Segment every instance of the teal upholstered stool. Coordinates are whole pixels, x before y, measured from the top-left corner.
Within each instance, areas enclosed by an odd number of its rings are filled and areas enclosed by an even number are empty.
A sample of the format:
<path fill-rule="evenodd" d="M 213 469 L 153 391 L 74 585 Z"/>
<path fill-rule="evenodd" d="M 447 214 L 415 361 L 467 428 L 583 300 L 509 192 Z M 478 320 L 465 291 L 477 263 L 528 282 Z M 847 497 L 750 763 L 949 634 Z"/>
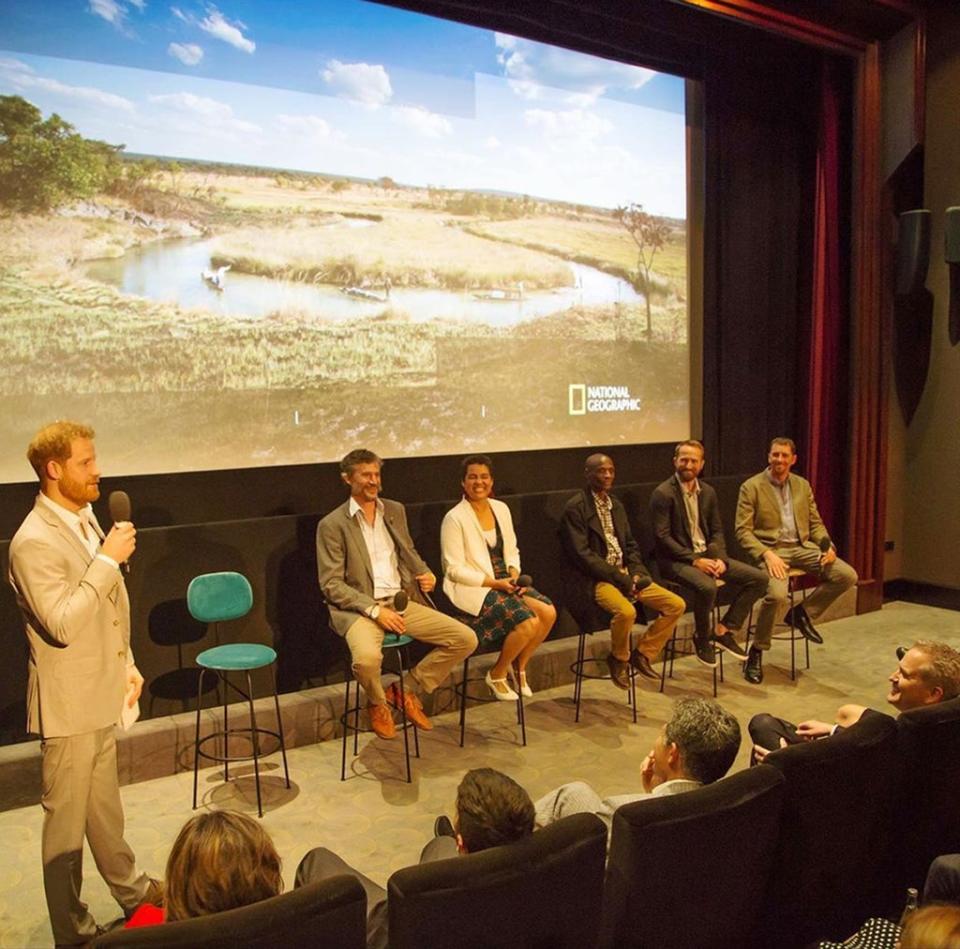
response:
<path fill-rule="evenodd" d="M 229 780 L 229 762 L 253 760 L 259 817 L 262 813 L 259 762 L 259 740 L 262 733 L 278 738 L 283 761 L 286 787 L 290 785 L 275 674 L 272 669 L 273 689 L 277 720 L 277 731 L 257 727 L 255 715 L 251 671 L 275 664 L 276 650 L 263 644 L 251 643 L 217 645 L 200 653 L 196 660 L 199 667 L 194 769 L 193 808 L 197 808 L 199 757 L 224 762 L 224 779 Z M 187 601 L 189 612 L 198 621 L 214 625 L 244 616 L 250 611 L 253 603 L 252 589 L 246 577 L 237 572 L 221 572 L 201 575 L 194 578 L 188 586 Z M 204 676 L 210 672 L 224 682 L 223 705 L 223 729 L 200 739 L 200 726 Z M 228 722 L 227 692 L 231 687 L 248 702 L 250 720 L 249 727 L 230 729 Z M 246 734 L 251 745 L 251 754 L 233 755 L 229 753 L 230 734 Z M 223 737 L 223 755 L 204 751 L 203 744 Z M 229 673 L 243 673 L 246 679 L 246 691 L 229 681 Z"/>
<path fill-rule="evenodd" d="M 344 671 L 345 692 L 344 711 L 340 721 L 343 727 L 342 736 L 341 781 L 346 780 L 346 763 L 348 735 L 353 733 L 353 756 L 357 756 L 359 752 L 359 735 L 362 730 L 359 720 L 361 708 L 361 688 L 357 682 L 355 700 L 351 705 L 351 691 L 355 681 L 352 672 L 351 657 L 345 640 L 331 628 L 331 633 L 341 640 L 345 652 Z M 407 646 L 414 641 L 409 635 L 385 632 L 381 648 L 385 662 L 388 654 L 396 657 L 396 674 L 399 679 L 401 728 L 403 732 L 406 773 L 406 782 L 411 784 L 412 778 L 408 732 L 411 727 L 413 731 L 416 757 L 420 758 L 418 730 L 415 724 L 407 719 L 405 709 L 403 680 L 404 672 L 404 662 L 403 655 Z"/>

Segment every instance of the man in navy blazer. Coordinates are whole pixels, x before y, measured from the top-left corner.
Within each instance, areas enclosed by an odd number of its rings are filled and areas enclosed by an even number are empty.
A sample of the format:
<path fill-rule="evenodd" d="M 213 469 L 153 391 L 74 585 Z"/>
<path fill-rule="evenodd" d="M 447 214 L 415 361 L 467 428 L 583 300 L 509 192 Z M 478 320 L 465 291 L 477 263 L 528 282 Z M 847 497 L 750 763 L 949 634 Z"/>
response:
<path fill-rule="evenodd" d="M 384 632 L 404 634 L 436 646 L 404 678 L 403 699 L 407 718 L 423 729 L 433 728 L 416 693 L 432 693 L 447 677 L 453 667 L 476 649 L 477 637 L 467 626 L 427 605 L 427 596 L 436 586 L 436 577 L 413 546 L 403 504 L 380 498 L 382 461 L 375 453 L 358 448 L 341 459 L 341 478 L 350 490 L 350 498 L 320 521 L 316 537 L 319 583 L 328 606 L 333 630 L 345 638 L 351 653 L 353 673 L 367 696 L 371 726 L 380 738 L 392 738 L 397 734 L 389 706 L 400 707 L 400 690 L 395 683 L 385 692 L 380 681 Z M 403 614 L 394 609 L 394 598 L 402 589 L 410 599 Z"/>
<path fill-rule="evenodd" d="M 702 442 L 692 439 L 677 444 L 674 454 L 675 475 L 657 487 L 650 498 L 650 511 L 658 565 L 662 576 L 680 583 L 692 591 L 695 622 L 695 646 L 697 658 L 708 666 L 716 666 L 715 645 L 742 661 L 747 660 L 747 653 L 738 643 L 735 634 L 741 630 L 753 604 L 767 593 L 768 577 L 764 571 L 728 557 L 716 493 L 710 485 L 699 480 L 706 460 Z M 733 587 L 736 592 L 726 613 L 713 630 L 712 614 L 719 587 L 718 580 Z"/>

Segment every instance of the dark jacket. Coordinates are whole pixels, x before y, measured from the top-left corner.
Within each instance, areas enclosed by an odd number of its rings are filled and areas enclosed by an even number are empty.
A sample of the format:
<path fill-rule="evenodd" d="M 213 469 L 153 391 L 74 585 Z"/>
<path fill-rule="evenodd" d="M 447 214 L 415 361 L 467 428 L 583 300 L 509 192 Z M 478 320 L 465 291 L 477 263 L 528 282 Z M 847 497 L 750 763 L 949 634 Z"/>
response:
<path fill-rule="evenodd" d="M 699 523 L 707 546 L 703 554 L 695 555 L 681 486 L 674 476 L 659 485 L 653 492 L 650 499 L 650 511 L 657 560 L 662 570 L 666 564 L 679 562 L 692 564 L 696 556 L 722 560 L 726 564 L 728 559 L 716 491 L 709 485 L 700 480 L 699 511 Z"/>
<path fill-rule="evenodd" d="M 613 527 L 622 551 L 626 574 L 606 561 L 607 543 L 590 488 L 585 488 L 569 500 L 565 507 L 560 528 L 561 541 L 569 560 L 579 574 L 588 579 L 592 595 L 592 585 L 603 580 L 612 584 L 628 595 L 633 588 L 633 576 L 639 577 L 637 587 L 642 588 L 653 582 L 640 556 L 640 549 L 632 534 L 624 505 L 611 494 Z"/>

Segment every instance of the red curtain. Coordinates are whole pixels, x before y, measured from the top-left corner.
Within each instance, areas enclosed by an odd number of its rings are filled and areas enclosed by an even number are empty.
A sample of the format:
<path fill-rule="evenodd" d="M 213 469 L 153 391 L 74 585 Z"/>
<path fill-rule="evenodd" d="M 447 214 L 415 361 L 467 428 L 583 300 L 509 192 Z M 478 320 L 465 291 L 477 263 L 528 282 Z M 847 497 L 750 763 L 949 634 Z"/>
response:
<path fill-rule="evenodd" d="M 806 447 L 808 458 L 801 461 L 813 485 L 819 508 L 828 529 L 839 545 L 844 535 L 843 522 L 848 394 L 848 374 L 846 338 L 847 310 L 840 258 L 841 239 L 841 101 L 833 64 L 824 59 L 819 80 L 820 111 L 817 148 L 813 254 L 812 300 L 810 330 Z"/>

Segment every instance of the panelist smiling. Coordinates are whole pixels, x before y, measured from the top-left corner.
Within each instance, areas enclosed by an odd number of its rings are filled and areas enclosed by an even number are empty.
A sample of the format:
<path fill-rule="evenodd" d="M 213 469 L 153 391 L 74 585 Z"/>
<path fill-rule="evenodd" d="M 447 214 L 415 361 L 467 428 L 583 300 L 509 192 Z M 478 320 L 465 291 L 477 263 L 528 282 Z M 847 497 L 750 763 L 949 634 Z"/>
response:
<path fill-rule="evenodd" d="M 556 619 L 556 611 L 550 600 L 531 587 L 519 587 L 520 559 L 510 511 L 506 504 L 491 497 L 494 482 L 490 457 L 475 454 L 462 461 L 462 487 L 465 498 L 445 515 L 441 529 L 441 548 L 444 570 L 443 590 L 455 606 L 465 614 L 481 645 L 487 647 L 500 645 L 500 655 L 484 679 L 497 699 L 517 701 L 518 693 L 507 683 L 507 675 L 515 676 L 515 684 L 525 697 L 532 697 L 525 670 L 530 657 L 548 635 Z"/>
<path fill-rule="evenodd" d="M 316 534 L 319 583 L 327 603 L 334 631 L 345 638 L 351 654 L 353 673 L 367 696 L 371 727 L 380 738 L 394 738 L 396 731 L 389 705 L 399 708 L 401 691 L 395 683 L 385 692 L 380 680 L 384 631 L 403 633 L 436 646 L 404 677 L 403 688 L 406 717 L 423 729 L 433 728 L 416 693 L 432 693 L 448 676 L 452 667 L 476 649 L 477 638 L 468 627 L 428 606 L 425 596 L 435 588 L 436 578 L 413 546 L 403 504 L 380 498 L 382 460 L 370 450 L 356 449 L 347 454 L 340 463 L 341 478 L 350 491 L 350 498 L 320 521 Z M 393 608 L 394 596 L 402 590 L 411 598 L 402 615 Z"/>

